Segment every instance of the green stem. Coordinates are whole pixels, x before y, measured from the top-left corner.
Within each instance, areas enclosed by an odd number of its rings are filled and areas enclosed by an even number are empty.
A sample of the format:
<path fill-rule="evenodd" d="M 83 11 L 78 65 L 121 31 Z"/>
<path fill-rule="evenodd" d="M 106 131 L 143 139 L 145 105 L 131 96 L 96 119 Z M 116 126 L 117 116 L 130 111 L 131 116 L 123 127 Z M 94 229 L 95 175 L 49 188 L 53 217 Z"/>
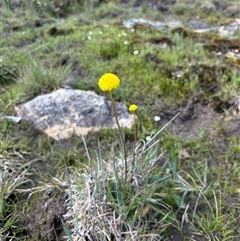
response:
<path fill-rule="evenodd" d="M 136 120 L 136 116 L 134 111 L 134 139 L 135 137 L 134 141 L 135 139 L 134 147 L 136 147 L 137 137 L 137 131 Z"/>
<path fill-rule="evenodd" d="M 121 129 L 118 119 L 118 117 L 117 112 L 115 107 L 114 102 L 113 96 L 111 91 L 109 92 L 110 96 L 111 103 L 113 110 L 116 122 L 119 132 L 121 140 L 123 145 L 124 157 L 125 173 L 125 184 L 127 180 L 127 171 L 128 173 L 127 167 L 127 163 L 126 150 L 125 143 Z"/>
<path fill-rule="evenodd" d="M 137 135 L 136 120 L 136 116 L 134 111 L 134 143 L 133 154 L 132 169 L 132 176 L 133 178 L 133 174 L 135 165 L 135 157 L 136 159 L 135 155 L 135 151 L 137 139 Z"/>

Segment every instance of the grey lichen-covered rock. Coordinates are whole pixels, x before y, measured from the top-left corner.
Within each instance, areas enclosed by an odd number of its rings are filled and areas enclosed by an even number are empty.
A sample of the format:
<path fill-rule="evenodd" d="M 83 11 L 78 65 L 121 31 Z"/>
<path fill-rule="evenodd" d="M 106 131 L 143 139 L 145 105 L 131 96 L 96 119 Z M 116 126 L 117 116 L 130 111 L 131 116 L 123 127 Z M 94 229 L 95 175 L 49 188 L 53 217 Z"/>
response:
<path fill-rule="evenodd" d="M 18 116 L 27 121 L 33 122 L 37 129 L 38 129 L 57 140 L 62 139 L 68 139 L 73 133 L 79 136 L 88 134 L 89 131 L 96 131 L 105 128 L 117 128 L 111 105 L 111 102 L 104 97 L 98 95 L 91 91 L 85 91 L 70 89 L 59 89 L 51 93 L 39 96 L 28 102 L 18 106 L 15 108 Z M 133 123 L 133 116 L 129 114 L 125 105 L 115 101 L 115 105 L 119 118 L 119 122 L 122 127 L 130 128 Z"/>

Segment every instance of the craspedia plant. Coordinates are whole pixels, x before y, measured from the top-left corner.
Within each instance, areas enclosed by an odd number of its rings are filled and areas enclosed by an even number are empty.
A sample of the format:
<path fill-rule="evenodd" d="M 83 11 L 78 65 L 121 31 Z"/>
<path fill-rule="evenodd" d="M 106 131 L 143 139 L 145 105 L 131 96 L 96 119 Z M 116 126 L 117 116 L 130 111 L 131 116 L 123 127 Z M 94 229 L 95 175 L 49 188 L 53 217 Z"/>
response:
<path fill-rule="evenodd" d="M 116 122 L 118 128 L 124 151 L 125 172 L 125 183 L 127 179 L 127 163 L 126 150 L 125 143 L 120 125 L 118 118 L 118 116 L 114 103 L 113 95 L 112 91 L 116 89 L 120 86 L 120 80 L 115 74 L 109 73 L 104 73 L 106 74 L 102 75 L 98 82 L 98 84 L 101 90 L 105 92 L 109 92 L 109 95 L 111 102 L 112 107 Z"/>
<path fill-rule="evenodd" d="M 118 88 L 120 84 L 120 80 L 115 74 L 109 73 L 105 73 L 107 74 L 102 75 L 98 82 L 98 84 L 101 90 L 105 92 L 109 92 Z"/>
<path fill-rule="evenodd" d="M 131 104 L 129 107 L 129 112 L 133 113 L 134 119 L 134 138 L 135 136 L 134 142 L 135 140 L 134 144 L 134 148 L 136 147 L 137 137 L 137 132 L 136 119 L 136 115 L 135 113 L 138 108 L 138 106 L 134 104 Z M 133 155 L 132 168 L 134 168 L 135 162 L 134 164 L 135 160 L 135 154 Z"/>

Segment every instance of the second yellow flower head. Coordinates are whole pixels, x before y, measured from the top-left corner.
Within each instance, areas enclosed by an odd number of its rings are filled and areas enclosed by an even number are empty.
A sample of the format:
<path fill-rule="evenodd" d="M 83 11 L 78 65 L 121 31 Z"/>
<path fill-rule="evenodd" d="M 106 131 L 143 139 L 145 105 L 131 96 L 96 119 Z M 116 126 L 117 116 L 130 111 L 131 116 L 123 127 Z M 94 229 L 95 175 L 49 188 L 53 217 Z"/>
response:
<path fill-rule="evenodd" d="M 120 79 L 115 75 L 111 73 L 107 73 L 103 75 L 99 80 L 98 84 L 101 90 L 104 91 L 111 91 L 118 88 L 120 84 Z"/>
<path fill-rule="evenodd" d="M 138 106 L 134 104 L 132 104 L 131 106 L 130 104 L 129 111 L 131 112 L 135 112 L 138 108 Z"/>

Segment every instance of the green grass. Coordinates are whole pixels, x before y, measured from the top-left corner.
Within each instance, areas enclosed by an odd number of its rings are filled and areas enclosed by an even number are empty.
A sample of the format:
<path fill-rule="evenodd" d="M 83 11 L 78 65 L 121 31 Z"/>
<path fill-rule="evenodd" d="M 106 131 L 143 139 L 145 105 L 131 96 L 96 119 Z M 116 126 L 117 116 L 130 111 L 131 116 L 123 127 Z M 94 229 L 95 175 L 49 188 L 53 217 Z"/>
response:
<path fill-rule="evenodd" d="M 66 191 L 72 201 L 68 203 L 70 209 L 66 216 L 64 229 L 70 240 L 78 234 L 73 230 L 80 227 L 87 232 L 95 217 L 101 232 L 95 234 L 95 240 L 110 240 L 111 228 L 114 222 L 116 235 L 124 231 L 128 240 L 140 240 L 144 237 L 162 237 L 164 241 L 177 230 L 189 240 L 236 240 L 239 236 L 239 195 L 240 185 L 239 158 L 240 149 L 238 133 L 227 136 L 226 131 L 231 129 L 238 113 L 236 108 L 229 109 L 229 102 L 238 105 L 239 91 L 239 63 L 233 58 L 220 57 L 205 47 L 220 38 L 214 34 L 201 34 L 181 29 L 171 29 L 163 31 L 137 24 L 132 28 L 123 28 L 121 19 L 146 16 L 157 19 L 160 13 L 145 6 L 137 12 L 132 13 L 128 8 L 118 6 L 112 2 L 99 4 L 99 1 L 73 2 L 68 6 L 61 6 L 55 1 L 38 1 L 42 4 L 26 0 L 18 7 L 10 4 L 14 2 L 5 1 L 0 10 L 2 16 L 1 27 L 3 35 L 0 41 L 1 48 L 0 79 L 0 237 L 14 238 L 18 240 L 31 240 L 29 236 L 24 236 L 20 215 L 24 200 L 29 198 L 24 210 L 31 210 L 36 198 L 43 192 L 55 188 Z M 122 146 L 126 144 L 128 163 L 133 163 L 133 147 L 135 135 L 133 130 L 125 130 L 126 143 L 119 142 L 114 130 L 105 130 L 98 133 L 92 133 L 84 139 L 73 136 L 70 140 L 59 143 L 38 132 L 31 124 L 24 121 L 18 124 L 13 123 L 3 117 L 15 114 L 14 107 L 41 94 L 51 92 L 65 85 L 84 90 L 92 90 L 103 96 L 97 84 L 99 77 L 106 72 L 112 72 L 120 78 L 121 86 L 113 94 L 115 100 L 123 102 L 127 105 L 134 103 L 139 106 L 137 113 L 137 131 L 139 142 L 143 144 L 135 153 L 135 163 L 130 181 L 124 183 L 123 172 Z M 200 130 L 200 136 L 193 138 L 185 138 L 171 134 L 171 125 L 156 135 L 151 141 L 147 141 L 146 137 L 158 132 L 162 125 L 152 120 L 157 114 L 165 121 L 174 116 L 173 112 L 187 101 L 196 100 L 201 104 L 210 106 L 223 114 L 223 118 L 216 120 L 212 129 Z M 209 2 L 196 0 L 196 5 L 189 5 L 189 11 L 183 11 L 187 5 L 171 7 L 170 12 L 180 14 L 183 19 L 195 13 L 209 22 L 215 22 L 219 13 L 206 14 L 203 10 Z M 41 172 L 36 188 L 29 192 L 31 175 L 37 171 Z M 69 177 L 75 182 L 71 190 L 66 188 Z M 232 18 L 221 14 L 221 23 L 229 22 Z M 190 119 L 174 127 L 188 126 Z M 66 167 L 71 170 L 71 175 L 64 175 Z M 158 38 L 165 38 L 166 42 L 156 43 Z M 156 103 L 159 98 L 164 102 L 162 107 Z M 39 166 L 33 161 L 40 158 L 42 162 Z M 231 5 L 239 2 L 232 0 Z M 66 9 L 66 15 L 60 10 Z"/>

